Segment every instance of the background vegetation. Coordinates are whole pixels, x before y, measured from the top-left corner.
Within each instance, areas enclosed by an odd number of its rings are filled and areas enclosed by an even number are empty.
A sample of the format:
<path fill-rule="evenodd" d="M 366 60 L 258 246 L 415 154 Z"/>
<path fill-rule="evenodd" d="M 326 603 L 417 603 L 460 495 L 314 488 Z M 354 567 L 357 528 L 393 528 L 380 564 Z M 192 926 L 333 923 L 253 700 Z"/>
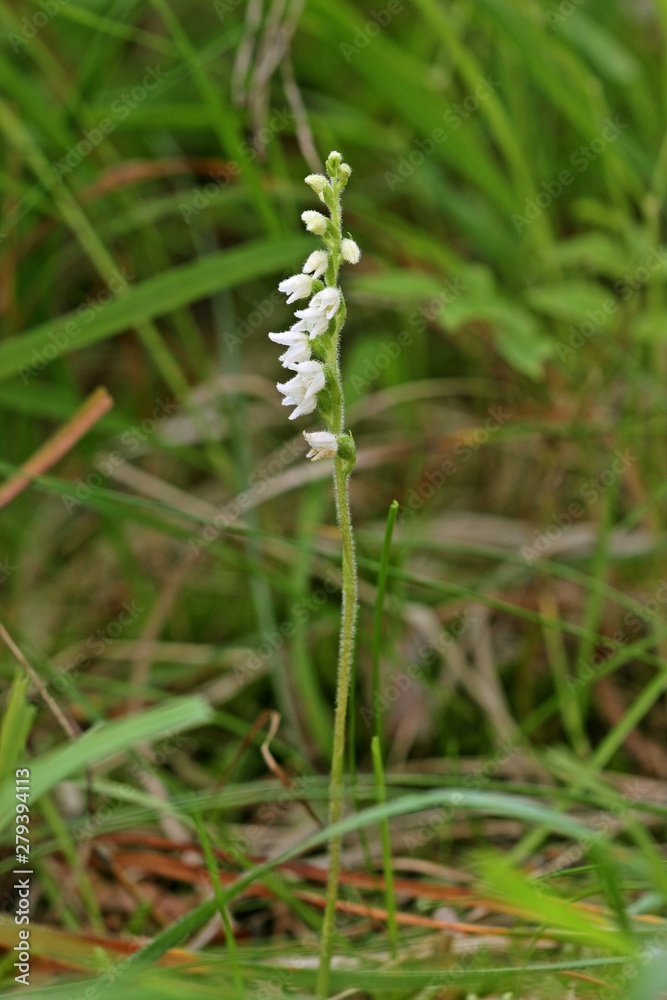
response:
<path fill-rule="evenodd" d="M 663 203 L 667 178 L 666 0 L 479 0 L 275 1 L 0 0 L 0 261 L 2 462 L 0 574 L 2 593 L 0 808 L 3 841 L 2 972 L 6 989 L 43 997 L 312 996 L 326 854 L 325 805 L 339 611 L 339 557 L 327 463 L 307 464 L 304 441 L 279 404 L 277 352 L 265 334 L 283 328 L 291 313 L 275 286 L 314 249 L 298 218 L 314 201 L 301 179 L 334 147 L 353 165 L 345 219 L 364 256 L 343 278 L 350 307 L 342 357 L 359 462 L 352 486 L 362 584 L 350 765 L 350 802 L 335 989 L 349 997 L 660 997 L 665 992 L 665 660 L 666 325 Z M 31 989 L 14 984 L 14 771 L 32 771 Z M 400 502 L 388 570 L 380 570 L 388 509 Z M 384 767 L 370 755 L 375 728 L 382 737 Z"/>

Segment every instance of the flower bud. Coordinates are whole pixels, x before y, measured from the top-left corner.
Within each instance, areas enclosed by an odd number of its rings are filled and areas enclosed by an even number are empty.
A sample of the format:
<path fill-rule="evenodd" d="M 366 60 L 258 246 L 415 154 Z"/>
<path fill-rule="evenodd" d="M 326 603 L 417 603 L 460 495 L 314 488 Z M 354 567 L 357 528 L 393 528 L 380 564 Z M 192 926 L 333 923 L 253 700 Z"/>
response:
<path fill-rule="evenodd" d="M 311 253 L 302 268 L 303 273 L 311 273 L 314 280 L 320 277 L 326 272 L 328 264 L 328 255 L 326 251 L 322 250 L 316 250 Z"/>
<path fill-rule="evenodd" d="M 304 436 L 307 442 L 310 446 L 310 450 L 306 457 L 314 461 L 333 458 L 338 452 L 338 440 L 335 434 L 325 431 L 317 431 L 309 433 L 304 432 Z"/>
<path fill-rule="evenodd" d="M 352 171 L 351 167 L 346 163 L 341 163 L 337 171 L 337 178 L 345 184 L 347 184 Z"/>
<path fill-rule="evenodd" d="M 361 252 L 359 247 L 353 239 L 346 238 L 341 241 L 341 250 L 344 260 L 352 264 L 356 264 L 360 260 Z"/>
<path fill-rule="evenodd" d="M 325 165 L 328 175 L 333 178 L 337 176 L 338 169 L 342 162 L 342 155 L 335 150 L 330 152 Z"/>
<path fill-rule="evenodd" d="M 326 217 L 317 211 L 307 210 L 302 213 L 301 217 L 308 231 L 316 235 L 323 236 L 327 230 L 328 221 Z"/>
<path fill-rule="evenodd" d="M 322 196 L 324 191 L 329 187 L 329 183 L 326 177 L 320 174 L 310 174 L 305 179 L 305 183 L 310 186 L 313 191 L 323 200 L 324 200 Z"/>

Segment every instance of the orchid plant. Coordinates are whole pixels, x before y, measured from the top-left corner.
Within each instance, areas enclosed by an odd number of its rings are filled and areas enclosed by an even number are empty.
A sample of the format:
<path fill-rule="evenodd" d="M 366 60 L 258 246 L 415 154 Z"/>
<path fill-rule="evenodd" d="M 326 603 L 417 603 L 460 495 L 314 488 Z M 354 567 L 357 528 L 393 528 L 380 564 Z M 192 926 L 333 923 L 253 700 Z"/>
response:
<path fill-rule="evenodd" d="M 313 460 L 333 460 L 333 481 L 336 509 L 342 544 L 342 607 L 329 802 L 329 822 L 333 827 L 342 817 L 346 717 L 354 654 L 358 596 L 357 570 L 349 498 L 349 477 L 355 464 L 356 452 L 352 434 L 345 429 L 343 388 L 340 366 L 340 337 L 346 316 L 345 299 L 338 285 L 339 268 L 343 262 L 357 264 L 361 252 L 353 239 L 343 236 L 341 196 L 352 171 L 338 152 L 332 151 L 326 161 L 327 176 L 313 173 L 304 179 L 328 210 L 328 217 L 319 211 L 305 211 L 301 216 L 307 230 L 322 239 L 323 247 L 312 252 L 303 266 L 302 273 L 287 278 L 277 287 L 287 295 L 288 304 L 309 298 L 308 306 L 295 312 L 296 321 L 287 332 L 269 333 L 270 340 L 288 349 L 279 357 L 284 367 L 296 374 L 286 382 L 277 384 L 285 405 L 293 407 L 290 420 L 318 411 L 328 429 L 303 433 L 310 448 L 307 457 Z M 329 845 L 329 866 L 317 988 L 319 997 L 328 996 L 329 971 L 334 944 L 335 912 L 340 873 L 341 837 L 334 834 Z"/>

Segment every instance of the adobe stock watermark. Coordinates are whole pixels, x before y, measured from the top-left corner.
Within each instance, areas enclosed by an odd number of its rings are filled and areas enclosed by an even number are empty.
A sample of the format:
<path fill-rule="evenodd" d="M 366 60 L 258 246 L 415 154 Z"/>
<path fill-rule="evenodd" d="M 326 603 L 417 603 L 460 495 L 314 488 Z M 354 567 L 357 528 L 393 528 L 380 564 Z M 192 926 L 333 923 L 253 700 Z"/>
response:
<path fill-rule="evenodd" d="M 85 665 L 89 663 L 92 656 L 99 657 L 109 645 L 117 640 L 144 612 L 146 608 L 138 606 L 136 601 L 122 603 L 120 612 L 110 621 L 93 631 L 86 639 L 81 652 L 69 663 L 59 667 L 55 676 L 51 678 L 46 686 L 46 691 L 53 696 L 62 695 L 74 682 Z M 41 694 L 36 692 L 33 700 L 37 704 L 46 704 Z"/>
<path fill-rule="evenodd" d="M 667 256 L 662 246 L 659 250 L 653 249 L 644 262 L 632 272 L 625 274 L 621 280 L 614 283 L 613 290 L 617 298 L 607 297 L 599 310 L 586 310 L 586 320 L 577 327 L 570 324 L 567 342 L 557 342 L 556 351 L 561 361 L 569 360 L 587 341 L 606 325 L 608 319 L 618 311 L 620 304 L 631 298 L 634 293 L 650 282 L 652 275 L 667 266 Z"/>
<path fill-rule="evenodd" d="M 421 827 L 416 834 L 412 834 L 406 837 L 405 845 L 412 856 L 437 835 L 444 832 L 449 824 L 454 820 L 458 809 L 465 799 L 463 793 L 458 791 L 453 794 L 451 803 L 438 809 Z M 496 746 L 493 756 L 489 758 L 475 771 L 461 777 L 461 785 L 465 791 L 481 789 L 489 778 L 493 777 L 506 762 L 510 759 L 522 748 L 508 739 L 499 741 Z"/>
<path fill-rule="evenodd" d="M 11 562 L 8 556 L 0 561 L 0 584 L 7 582 L 10 578 L 13 572 L 14 572 L 18 569 L 18 565 Z"/>
<path fill-rule="evenodd" d="M 112 477 L 116 469 L 124 465 L 154 434 L 161 422 L 172 416 L 177 410 L 176 404 L 172 401 L 157 400 L 150 417 L 146 417 L 138 424 L 121 434 L 120 443 L 124 449 L 123 454 L 115 450 L 93 460 L 93 471 L 87 474 L 85 479 L 79 478 L 73 491 L 62 495 L 62 500 L 68 513 L 85 503 L 92 495 L 95 489 L 103 485 L 106 480 Z"/>
<path fill-rule="evenodd" d="M 351 42 L 340 43 L 339 48 L 347 63 L 351 62 L 353 58 L 361 53 L 391 22 L 393 18 L 404 11 L 406 5 L 400 0 L 388 0 L 387 5 L 379 10 L 372 10 L 369 18 L 362 27 L 356 29 Z"/>
<path fill-rule="evenodd" d="M 190 537 L 189 544 L 195 553 L 199 554 L 219 537 L 221 533 L 241 517 L 243 513 L 256 504 L 258 500 L 268 489 L 271 482 L 297 457 L 303 453 L 303 443 L 299 438 L 285 443 L 277 454 L 271 458 L 252 473 L 249 478 L 249 487 L 234 498 L 219 507 L 211 522 L 203 527 L 197 534 Z"/>
<path fill-rule="evenodd" d="M 535 536 L 531 544 L 522 546 L 521 555 L 530 565 L 550 550 L 553 545 L 568 529 L 585 515 L 587 508 L 595 504 L 610 487 L 638 460 L 638 456 L 631 453 L 629 448 L 622 453 L 617 450 L 609 467 L 598 475 L 589 478 L 579 490 L 580 500 L 572 500 L 565 511 L 550 516 L 551 523 L 546 529 L 535 531 Z"/>
<path fill-rule="evenodd" d="M 431 132 L 428 137 L 417 139 L 409 153 L 403 155 L 399 158 L 395 171 L 385 171 L 383 179 L 392 192 L 405 183 L 435 150 L 439 146 L 448 141 L 449 137 L 448 130 L 436 126 Z M 453 132 L 458 131 L 463 125 L 479 108 L 482 103 L 500 86 L 500 82 L 492 79 L 480 77 L 472 93 L 468 94 L 463 100 L 449 107 L 442 117 L 443 123 Z"/>
<path fill-rule="evenodd" d="M 294 120 L 294 116 L 289 108 L 273 111 L 265 126 L 259 129 L 252 142 L 245 140 L 239 145 L 240 160 L 232 160 L 227 163 L 224 171 L 208 173 L 211 179 L 208 183 L 199 186 L 191 198 L 179 204 L 179 209 L 184 222 L 189 225 L 191 220 L 207 209 L 213 200 L 233 182 L 237 182 L 242 174 L 244 164 L 250 163 L 257 159 L 275 137 L 284 131 Z"/>
<path fill-rule="evenodd" d="M 140 84 L 136 85 L 130 90 L 124 92 L 112 102 L 109 115 L 100 120 L 94 128 L 84 130 L 82 138 L 75 144 L 69 147 L 63 159 L 52 163 L 50 167 L 58 180 L 75 169 L 92 150 L 100 145 L 106 137 L 112 134 L 120 122 L 124 121 L 169 75 L 158 66 L 147 68 Z"/>
<path fill-rule="evenodd" d="M 662 579 L 659 583 L 654 595 L 638 607 L 635 612 L 630 611 L 624 615 L 621 629 L 615 631 L 614 636 L 601 636 L 596 645 L 596 649 L 588 662 L 578 664 L 576 676 L 567 676 L 567 685 L 571 693 L 575 693 L 579 688 L 589 686 L 595 679 L 603 665 L 620 650 L 628 645 L 633 638 L 637 638 L 645 628 L 660 612 L 664 612 L 667 606 L 667 580 Z"/>
<path fill-rule="evenodd" d="M 541 183 L 541 190 L 531 198 L 526 199 L 523 215 L 516 213 L 512 214 L 511 220 L 517 232 L 521 233 L 523 229 L 529 226 L 561 196 L 566 189 L 574 183 L 575 173 L 566 168 L 559 172 L 556 178 Z M 570 153 L 569 162 L 577 173 L 583 173 L 603 154 L 610 145 L 617 141 L 621 134 L 629 127 L 628 123 L 621 122 L 616 118 L 607 118 L 600 135 Z"/>
<path fill-rule="evenodd" d="M 145 774 L 155 774 L 178 750 L 189 746 L 191 740 L 187 736 L 167 734 L 150 752 L 141 757 L 139 762 L 129 767 L 129 773 L 133 778 L 138 779 Z M 75 842 L 90 840 L 96 835 L 106 820 L 113 816 L 118 808 L 117 800 L 107 797 L 96 804 L 95 812 L 74 825 L 71 829 L 72 836 Z"/>
<path fill-rule="evenodd" d="M 453 447 L 452 456 L 447 458 L 437 467 L 426 472 L 417 489 L 412 488 L 401 508 L 400 519 L 404 520 L 418 512 L 446 483 L 466 463 L 489 441 L 491 437 L 511 419 L 511 415 L 503 410 L 502 406 L 496 406 L 488 411 L 488 415 L 483 423 L 465 435 L 465 439 L 457 442 Z"/>
<path fill-rule="evenodd" d="M 39 349 L 32 349 L 30 364 L 19 367 L 18 372 L 25 386 L 67 349 L 71 342 L 76 340 L 85 328 L 101 310 L 121 292 L 126 289 L 135 276 L 122 269 L 113 271 L 106 288 L 83 303 L 71 314 L 72 318 L 65 320 L 60 328 L 49 334 L 50 343 Z"/>
<path fill-rule="evenodd" d="M 588 0 L 561 0 L 556 10 L 548 10 L 543 13 L 549 27 L 553 28 L 565 22 L 568 18 L 585 4 Z"/>
<path fill-rule="evenodd" d="M 235 353 L 239 346 L 253 334 L 273 313 L 278 305 L 284 305 L 284 297 L 277 289 L 273 289 L 264 300 L 253 300 L 252 309 L 242 321 L 232 330 L 226 330 L 223 334 L 222 340 L 231 354 Z"/>
<path fill-rule="evenodd" d="M 414 329 L 404 329 L 392 340 L 382 342 L 379 350 L 373 358 L 365 360 L 360 374 L 354 373 L 350 380 L 352 386 L 360 394 L 366 390 L 388 369 L 392 362 L 399 358 L 405 349 L 410 348 L 414 343 L 415 335 L 419 335 L 427 329 L 428 323 L 434 321 L 444 307 L 458 298 L 469 288 L 456 276 L 446 280 L 443 284 L 442 289 L 428 300 L 425 304 L 412 311 L 408 317 L 408 325 Z"/>
<path fill-rule="evenodd" d="M 239 8 L 243 6 L 244 0 L 214 0 L 213 5 L 212 5 L 220 20 L 223 21 L 227 14 L 231 13 Z"/>
<path fill-rule="evenodd" d="M 360 708 L 360 714 L 367 728 L 371 725 L 375 718 L 384 714 L 411 686 L 419 678 L 441 657 L 445 656 L 448 648 L 454 645 L 461 636 L 474 624 L 475 620 L 466 610 L 451 621 L 447 630 L 442 632 L 434 642 L 425 643 L 419 651 L 419 660 L 408 665 L 405 671 L 395 675 L 382 691 L 375 694 L 371 708 L 364 707 Z"/>
<path fill-rule="evenodd" d="M 272 658 L 296 632 L 295 621 L 305 625 L 311 618 L 327 601 L 331 595 L 340 592 L 340 583 L 332 577 L 326 577 L 318 588 L 292 606 L 290 618 L 286 619 L 275 631 L 262 635 L 262 641 L 243 662 L 235 665 L 233 675 L 238 685 L 248 684 L 253 678 L 261 675 Z"/>
<path fill-rule="evenodd" d="M 59 13 L 62 7 L 68 4 L 71 0 L 37 0 L 40 9 L 29 16 L 24 16 L 20 22 L 20 33 L 12 32 L 7 32 L 6 37 L 15 52 L 34 39 L 41 29 L 47 25 L 49 21 Z"/>

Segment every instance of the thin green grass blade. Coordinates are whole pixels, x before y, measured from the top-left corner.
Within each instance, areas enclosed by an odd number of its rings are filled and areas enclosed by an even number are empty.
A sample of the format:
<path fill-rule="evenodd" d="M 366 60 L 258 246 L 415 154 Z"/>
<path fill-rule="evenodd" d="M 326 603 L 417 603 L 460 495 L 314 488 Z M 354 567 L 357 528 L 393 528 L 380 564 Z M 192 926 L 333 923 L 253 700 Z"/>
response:
<path fill-rule="evenodd" d="M 76 740 L 42 755 L 34 763 L 26 762 L 30 769 L 30 798 L 33 803 L 45 792 L 64 779 L 80 773 L 113 755 L 127 750 L 141 742 L 149 742 L 166 735 L 205 725 L 211 721 L 212 711 L 209 705 L 199 697 L 175 698 L 166 704 L 90 729 Z M 13 816 L 15 783 L 7 780 L 0 788 L 0 832 L 6 828 Z"/>
<path fill-rule="evenodd" d="M 62 354 L 96 343 L 146 321 L 166 314 L 173 310 L 246 281 L 277 271 L 302 257 L 309 243 L 303 236 L 277 240 L 273 239 L 254 242 L 237 249 L 207 255 L 190 264 L 172 268 L 133 287 L 128 288 L 124 295 L 111 301 L 101 310 L 93 314 L 85 325 L 75 312 L 49 321 L 0 345 L 0 379 L 12 376 L 33 361 L 33 351 L 39 356 L 45 347 L 57 343 Z M 66 331 L 72 322 L 78 332 L 73 336 Z"/>
<path fill-rule="evenodd" d="M 227 948 L 229 953 L 234 985 L 241 992 L 243 988 L 243 978 L 239 962 L 238 951 L 229 913 L 224 898 L 224 892 L 219 873 L 218 866 L 207 830 L 200 815 L 195 815 L 197 830 L 209 873 L 224 930 Z"/>
<path fill-rule="evenodd" d="M 390 505 L 387 518 L 380 561 L 374 615 L 372 678 L 372 707 L 375 734 L 381 748 L 381 720 L 380 663 L 382 644 L 382 623 L 393 532 L 399 508 L 398 501 L 394 500 Z"/>
<path fill-rule="evenodd" d="M 453 814 L 459 809 L 514 819 L 532 825 L 546 826 L 556 834 L 600 845 L 604 844 L 604 836 L 576 820 L 555 810 L 515 796 L 455 789 L 438 789 L 434 791 L 401 797 L 380 805 L 363 810 L 315 834 L 281 854 L 254 867 L 225 891 L 225 901 L 229 901 L 281 863 L 326 844 L 332 836 L 351 832 L 399 816 L 439 807 L 448 807 Z M 144 967 L 155 962 L 168 950 L 179 945 L 189 936 L 195 933 L 216 912 L 217 900 L 207 900 L 160 933 L 147 945 L 126 961 L 126 967 Z"/>
<path fill-rule="evenodd" d="M 387 927 L 391 953 L 393 958 L 397 958 L 399 945 L 399 930 L 397 920 L 397 907 L 394 883 L 394 874 L 390 831 L 387 819 L 382 819 L 380 826 L 384 875 L 385 883 L 385 903 L 388 915 Z M 377 790 L 377 798 L 378 804 L 382 805 L 387 802 L 386 787 L 380 741 L 376 734 L 371 740 L 371 751 Z"/>
<path fill-rule="evenodd" d="M 30 682 L 21 670 L 17 670 L 7 697 L 6 707 L 2 716 L 0 728 L 0 782 L 8 780 L 13 773 L 17 763 L 24 751 L 29 733 L 36 714 L 36 708 L 28 703 L 27 698 Z"/>

